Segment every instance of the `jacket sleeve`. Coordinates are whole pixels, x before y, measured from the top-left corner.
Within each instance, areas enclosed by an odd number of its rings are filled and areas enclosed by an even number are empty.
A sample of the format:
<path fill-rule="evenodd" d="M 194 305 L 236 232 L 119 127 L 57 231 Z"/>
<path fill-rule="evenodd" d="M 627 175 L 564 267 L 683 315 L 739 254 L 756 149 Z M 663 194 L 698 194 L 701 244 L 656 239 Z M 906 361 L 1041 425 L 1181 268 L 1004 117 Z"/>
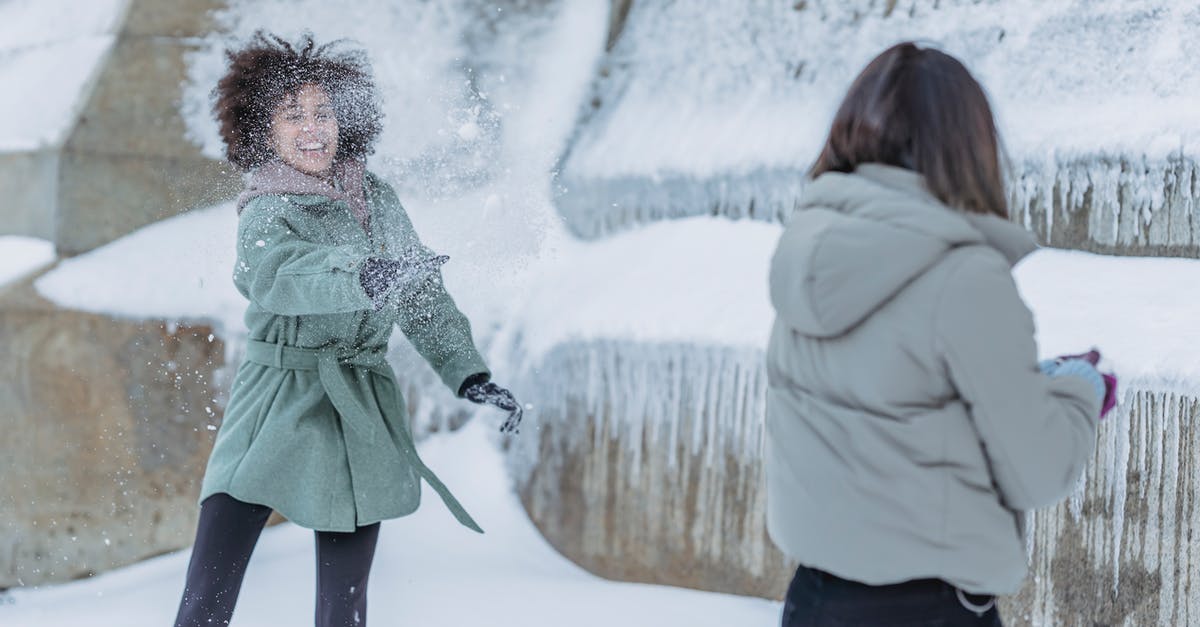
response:
<path fill-rule="evenodd" d="M 445 290 L 440 274 L 420 287 L 400 297 L 398 323 L 402 331 L 417 350 L 438 374 L 446 386 L 457 395 L 465 381 L 474 375 L 482 374 L 490 377 L 490 372 L 474 344 L 469 321 Z"/>
<path fill-rule="evenodd" d="M 936 342 L 951 380 L 968 409 L 990 465 L 992 476 L 1006 505 L 1017 511 L 1052 505 L 1071 492 L 1094 451 L 1100 402 L 1090 382 L 1079 376 L 1048 377 L 1038 370 L 1033 318 L 1020 297 L 1007 264 L 997 255 L 967 255 L 950 276 L 934 316 Z"/>
<path fill-rule="evenodd" d="M 420 286 L 393 296 L 397 309 L 397 324 L 416 349 L 437 373 L 447 387 L 457 395 L 465 381 L 474 375 L 490 376 L 490 372 L 474 343 L 470 323 L 445 289 L 440 272 Z M 391 207 L 390 215 L 402 247 L 419 247 L 424 249 L 409 218 L 390 187 L 383 186 L 384 201 Z"/>
<path fill-rule="evenodd" d="M 268 311 L 282 315 L 333 314 L 369 309 L 374 305 L 361 286 L 359 270 L 368 253 L 356 247 L 323 245 L 303 239 L 293 230 L 283 211 L 267 202 L 259 201 L 247 206 L 239 221 L 237 248 L 237 262 L 234 273 L 235 283 L 246 297 Z"/>

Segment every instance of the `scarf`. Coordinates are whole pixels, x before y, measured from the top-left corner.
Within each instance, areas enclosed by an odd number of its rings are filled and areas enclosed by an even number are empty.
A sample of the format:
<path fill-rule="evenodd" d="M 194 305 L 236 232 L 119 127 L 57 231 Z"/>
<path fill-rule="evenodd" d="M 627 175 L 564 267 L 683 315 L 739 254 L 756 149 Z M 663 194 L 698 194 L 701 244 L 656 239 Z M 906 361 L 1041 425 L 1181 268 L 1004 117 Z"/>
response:
<path fill-rule="evenodd" d="M 364 187 L 365 162 L 356 158 L 333 164 L 329 180 L 305 174 L 278 160 L 257 167 L 247 175 L 246 187 L 237 199 L 237 209 L 239 214 L 249 201 L 257 196 L 286 194 L 323 196 L 335 201 L 346 201 L 357 220 L 366 228 L 369 217 Z"/>

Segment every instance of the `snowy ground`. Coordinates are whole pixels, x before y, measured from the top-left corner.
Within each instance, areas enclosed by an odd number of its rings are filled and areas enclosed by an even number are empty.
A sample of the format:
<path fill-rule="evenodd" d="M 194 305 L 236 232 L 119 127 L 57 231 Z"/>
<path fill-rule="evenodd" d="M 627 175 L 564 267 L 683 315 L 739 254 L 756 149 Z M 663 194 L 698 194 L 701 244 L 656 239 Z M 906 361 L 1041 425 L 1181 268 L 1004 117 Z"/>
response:
<path fill-rule="evenodd" d="M 781 605 L 764 600 L 665 587 L 611 582 L 597 578 L 576 567 L 549 547 L 530 523 L 512 491 L 489 421 L 476 420 L 457 434 L 431 437 L 421 445 L 422 454 L 471 510 L 488 533 L 480 537 L 460 527 L 428 489 L 418 514 L 385 523 L 370 583 L 369 624 L 432 627 L 474 625 L 534 627 L 687 626 L 772 625 L 777 623 Z M 182 551 L 88 580 L 40 589 L 19 589 L 0 597 L 0 625 L 10 627 L 161 627 L 173 619 L 190 551 Z M 268 627 L 311 624 L 314 583 L 312 532 L 287 524 L 265 531 L 247 574 L 232 627 Z"/>

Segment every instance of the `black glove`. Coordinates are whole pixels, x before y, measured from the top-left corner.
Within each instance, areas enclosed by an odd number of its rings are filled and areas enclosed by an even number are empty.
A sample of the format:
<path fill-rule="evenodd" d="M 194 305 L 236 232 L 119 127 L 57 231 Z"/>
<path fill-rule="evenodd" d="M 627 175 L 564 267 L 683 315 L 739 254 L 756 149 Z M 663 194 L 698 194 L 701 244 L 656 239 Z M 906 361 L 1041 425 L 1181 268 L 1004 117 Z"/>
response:
<path fill-rule="evenodd" d="M 469 379 L 462 392 L 462 396 L 475 403 L 492 405 L 510 413 L 500 428 L 501 433 L 510 434 L 515 434 L 519 433 L 518 427 L 523 417 L 523 409 L 510 391 L 491 382 L 485 381 L 473 384 Z"/>
<path fill-rule="evenodd" d="M 371 257 L 365 261 L 360 271 L 360 282 L 365 292 L 376 304 L 377 308 L 381 305 L 387 295 L 395 289 L 406 287 L 432 277 L 450 257 L 444 256 L 436 256 L 409 251 L 399 259 L 394 259 Z"/>

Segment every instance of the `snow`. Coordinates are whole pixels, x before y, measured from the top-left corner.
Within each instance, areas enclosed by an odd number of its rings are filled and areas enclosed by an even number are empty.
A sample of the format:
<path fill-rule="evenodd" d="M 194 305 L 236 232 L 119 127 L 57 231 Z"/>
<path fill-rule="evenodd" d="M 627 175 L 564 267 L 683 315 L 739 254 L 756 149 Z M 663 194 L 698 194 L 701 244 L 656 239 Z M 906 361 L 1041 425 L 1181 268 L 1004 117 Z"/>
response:
<path fill-rule="evenodd" d="M 563 248 L 560 257 L 549 257 L 514 320 L 519 321 L 522 346 L 532 363 L 558 344 L 604 338 L 649 343 L 676 342 L 738 347 L 764 347 L 773 314 L 767 297 L 766 270 L 780 232 L 779 226 L 758 222 L 740 222 L 710 218 L 693 218 L 681 221 L 653 224 L 597 242 L 578 242 Z"/>
<path fill-rule="evenodd" d="M 602 339 L 654 343 L 678 342 L 727 347 L 764 347 L 773 317 L 766 282 L 768 264 L 782 227 L 754 222 L 736 222 L 718 218 L 690 218 L 667 223 L 653 224 L 595 242 L 580 243 L 549 259 L 514 320 L 512 334 L 522 339 L 526 363 L 535 364 L 558 344 Z M 1116 257 L 1043 248 L 1017 266 L 1014 277 L 1037 323 L 1040 352 L 1044 358 L 1098 346 L 1126 388 L 1200 394 L 1200 364 L 1193 347 L 1200 344 L 1200 300 L 1183 286 L 1200 284 L 1200 261 L 1188 259 Z"/>
<path fill-rule="evenodd" d="M 42 239 L 23 236 L 0 236 L 0 288 L 29 274 L 53 262 L 56 257 L 53 243 Z"/>
<path fill-rule="evenodd" d="M 935 45 L 960 58 L 989 91 L 1007 145 L 1020 159 L 1075 154 L 1134 155 L 1164 159 L 1183 150 L 1191 155 L 1200 149 L 1200 133 L 1190 119 L 1200 101 L 1200 73 L 1193 61 L 1200 46 L 1195 36 L 1200 10 L 1191 3 L 1163 0 L 953 2 L 926 0 L 777 3 L 765 6 L 715 0 L 635 4 L 610 60 L 611 74 L 596 85 L 603 106 L 586 122 L 565 168 L 576 177 L 648 176 L 676 172 L 703 178 L 761 167 L 790 166 L 803 170 L 815 158 L 837 105 L 852 80 L 876 53 L 907 38 Z"/>
<path fill-rule="evenodd" d="M 1106 358 L 1101 367 L 1111 367 L 1121 377 L 1123 388 L 1200 394 L 1200 361 L 1196 357 L 1195 346 L 1200 345 L 1200 301 L 1188 287 L 1200 280 L 1200 261 L 1191 259 L 1115 257 L 1072 251 L 1041 249 L 1017 267 L 1015 273 L 1021 293 L 1034 313 L 1038 332 L 1039 349 L 1045 357 L 1077 352 L 1090 346 L 1098 346 Z"/>
<path fill-rule="evenodd" d="M 420 445 L 422 455 L 470 509 L 487 533 L 481 536 L 461 528 L 427 489 L 424 505 L 415 515 L 384 523 L 369 586 L 369 625 L 405 624 L 432 627 L 482 624 L 521 627 L 557 627 L 564 624 L 586 627 L 687 625 L 691 626 L 768 625 L 778 621 L 781 604 L 764 600 L 666 587 L 605 581 L 583 571 L 552 550 L 529 521 L 509 484 L 500 451 L 490 437 L 496 426 L 480 417 L 455 435 L 432 437 Z M 95 627 L 136 627 L 168 624 L 175 613 L 190 552 L 182 551 L 84 581 L 36 589 L 11 589 L 7 605 L 0 596 L 0 623 L 10 627 L 74 627 L 84 622 Z M 287 524 L 265 531 L 249 567 L 231 627 L 311 624 L 314 583 L 312 532 Z"/>
<path fill-rule="evenodd" d="M 39 46 L 93 36 L 115 34 L 124 19 L 129 0 L 89 0 L 83 3 L 76 0 L 4 0 L 0 5 L 0 50 Z"/>
<path fill-rule="evenodd" d="M 827 134 L 836 108 L 852 81 L 870 59 L 889 46 L 906 39 L 934 45 L 960 58 L 988 90 L 1006 151 L 1012 158 L 1013 208 L 1027 221 L 1044 220 L 1048 242 L 1080 244 L 1051 234 L 1054 210 L 1070 215 L 1090 208 L 1085 238 L 1110 250 L 1162 245 L 1194 249 L 1200 239 L 1186 225 L 1193 210 L 1191 187 L 1200 150 L 1200 130 L 1190 120 L 1200 101 L 1200 71 L 1193 62 L 1200 50 L 1200 6 L 1177 0 L 1015 0 L 1003 2 L 967 0 L 855 0 L 757 4 L 704 0 L 634 3 L 620 38 L 606 58 L 562 162 L 558 205 L 574 234 L 593 239 L 635 224 L 699 214 L 784 221 Z"/>
<path fill-rule="evenodd" d="M 477 276 L 474 270 L 495 260 L 472 258 L 471 250 L 485 245 L 455 246 L 446 269 L 448 289 L 484 331 L 495 328 L 500 337 L 491 356 L 517 367 L 531 367 L 558 345 L 599 339 L 647 343 L 683 343 L 738 348 L 764 347 L 773 317 L 766 285 L 767 268 L 782 227 L 768 223 L 699 217 L 656 224 L 591 243 L 556 237 L 532 260 L 502 269 L 506 279 L 490 291 L 478 282 L 496 267 Z M 1014 273 L 1022 293 L 1035 315 L 1042 356 L 1053 356 L 1097 345 L 1128 387 L 1200 393 L 1200 364 L 1191 348 L 1200 344 L 1200 300 L 1181 286 L 1200 284 L 1200 261 L 1190 259 L 1115 257 L 1044 248 L 1020 264 Z M 39 293 L 65 307 L 136 319 L 200 320 L 214 323 L 224 334 L 241 335 L 245 301 L 231 283 L 236 211 L 227 204 L 191 212 L 154 224 L 89 253 L 65 260 L 34 283 Z M 43 260 L 53 258 L 47 244 L 41 244 Z M 513 286 L 521 286 L 522 298 L 512 299 Z"/>
<path fill-rule="evenodd" d="M 811 160 L 845 84 L 872 53 L 905 36 L 932 37 L 964 58 L 992 91 L 1008 142 L 1028 176 L 1076 195 L 1104 187 L 1094 202 L 1105 203 L 1125 184 L 1150 211 L 1163 207 L 1160 160 L 1189 158 L 1196 139 L 1186 113 L 1200 103 L 1200 72 L 1189 63 L 1200 40 L 1185 32 L 1198 16 L 1183 5 L 1150 0 L 1046 3 L 1029 0 L 995 3 L 902 0 L 886 19 L 864 2 L 810 2 L 803 22 L 786 3 L 763 7 L 711 0 L 635 4 L 628 32 L 611 60 L 613 82 L 598 85 L 604 106 L 580 127 L 572 129 L 603 49 L 606 1 L 531 3 L 510 20 L 482 21 L 469 4 L 368 1 L 345 7 L 319 2 L 235 1 L 217 19 L 239 37 L 263 23 L 289 35 L 316 24 L 322 41 L 353 32 L 374 57 L 388 116 L 373 168 L 397 184 L 419 233 L 432 247 L 453 257 L 445 270 L 449 289 L 472 320 L 494 370 L 547 398 L 568 389 L 589 409 L 617 408 L 606 428 L 653 435 L 632 446 L 687 440 L 686 451 L 734 452 L 751 461 L 761 437 L 761 354 L 773 316 L 767 299 L 766 270 L 781 227 L 705 216 L 658 224 L 597 241 L 581 242 L 568 236 L 551 206 L 549 173 L 572 131 L 579 134 L 565 164 L 576 177 L 642 177 L 705 212 L 714 207 L 658 182 L 680 176 L 786 174 Z M 498 453 L 475 425 L 456 436 L 427 439 L 421 449 L 490 530 L 483 539 L 459 530 L 434 500 L 413 517 L 387 523 L 373 580 L 372 614 L 423 625 L 493 624 L 770 624 L 777 621 L 778 604 L 596 580 L 554 554 L 527 521 L 504 478 Z M 1200 363 L 1189 356 L 1200 302 L 1184 288 L 1200 280 L 1198 260 L 1122 258 L 1044 250 L 1017 267 L 1016 279 L 1037 320 L 1043 357 L 1100 346 L 1126 390 L 1200 395 Z M 236 212 L 228 203 L 157 223 L 59 266 L 36 282 L 38 291 L 64 306 L 129 318 L 210 321 L 228 338 L 241 335 L 244 301 L 230 284 Z M 174 612 L 187 555 L 178 553 L 76 584 L 12 592 L 0 613 L 4 625 L 120 624 L 160 624 Z M 284 527 L 267 531 L 249 575 L 236 625 L 306 623 L 309 604 L 277 602 L 311 593 L 311 537 L 301 529 Z M 219 49 L 229 40 L 215 36 L 193 56 L 186 115 L 193 138 L 219 157 L 206 94 L 222 69 Z M 1147 433 L 1113 428 L 1123 413 L 1112 417 L 1102 443 L 1115 517 L 1121 516 L 1131 440 Z M 0 53 L 0 82 L 24 54 L 42 54 L 49 68 L 68 56 L 54 46 L 82 45 L 90 36 Z M 55 141 L 57 125 L 25 117 L 20 136 L 0 125 L 0 141 L 29 147 Z M 1107 154 L 1103 173 L 1088 163 L 1062 176 L 1055 163 Z M 700 398 L 708 410 L 685 432 L 679 411 Z M 612 379 L 578 380 L 579 359 Z M 71 107 L 54 100 L 45 118 L 62 121 Z M 1120 551 L 1120 523 L 1103 537 Z M 50 96 L 69 102 L 76 92 L 64 89 Z M 674 41 L 706 41 L 704 46 L 661 45 Z M 531 428 L 518 446 L 538 443 Z"/>
<path fill-rule="evenodd" d="M 246 301 L 231 284 L 237 216 L 233 204 L 223 204 L 211 208 L 192 211 L 148 226 L 88 253 L 65 260 L 35 282 L 35 287 L 42 295 L 66 308 L 100 312 L 127 319 L 160 318 L 177 321 L 203 320 L 214 323 L 223 334 L 241 335 Z"/>
<path fill-rule="evenodd" d="M 0 152 L 28 151 L 60 145 L 73 125 L 90 92 L 90 87 L 102 67 L 115 40 L 115 33 L 125 14 L 128 0 L 96 0 L 82 3 L 70 0 L 8 0 L 0 3 L 0 85 L 15 86 L 17 96 L 0 100 Z M 54 80 L 47 80 L 47 73 L 52 73 Z"/>

